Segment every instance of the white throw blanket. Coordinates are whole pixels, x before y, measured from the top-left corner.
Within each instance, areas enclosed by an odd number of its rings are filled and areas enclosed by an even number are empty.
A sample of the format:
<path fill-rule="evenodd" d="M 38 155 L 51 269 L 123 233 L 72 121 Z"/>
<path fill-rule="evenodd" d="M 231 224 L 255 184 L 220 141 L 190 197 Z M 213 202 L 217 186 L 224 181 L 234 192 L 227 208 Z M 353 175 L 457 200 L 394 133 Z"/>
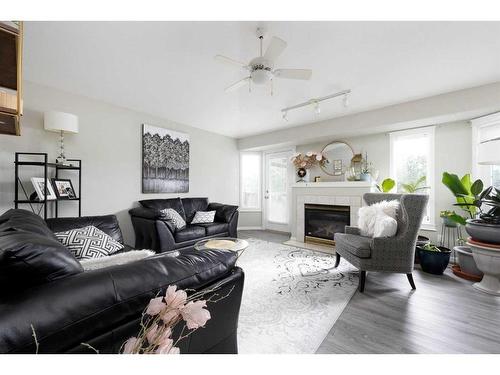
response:
<path fill-rule="evenodd" d="M 91 259 L 86 259 L 80 260 L 81 265 L 85 271 L 94 270 L 129 263 L 136 261 L 155 255 L 155 252 L 150 250 L 134 250 L 126 252 L 112 255 L 109 256 Z"/>

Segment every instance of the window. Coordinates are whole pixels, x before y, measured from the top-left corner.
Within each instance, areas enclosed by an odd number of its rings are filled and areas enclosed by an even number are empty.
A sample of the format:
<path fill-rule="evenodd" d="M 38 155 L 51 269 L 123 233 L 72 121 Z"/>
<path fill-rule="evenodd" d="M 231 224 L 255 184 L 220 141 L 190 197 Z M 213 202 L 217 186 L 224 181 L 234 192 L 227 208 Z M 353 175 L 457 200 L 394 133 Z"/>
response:
<path fill-rule="evenodd" d="M 242 210 L 261 210 L 261 153 L 241 153 L 240 158 L 240 205 Z"/>
<path fill-rule="evenodd" d="M 435 223 L 434 214 L 434 127 L 415 129 L 405 131 L 390 133 L 390 146 L 391 176 L 396 182 L 397 193 L 412 193 L 429 194 L 429 201 L 423 223 L 423 227 L 427 229 L 433 229 Z"/>
<path fill-rule="evenodd" d="M 473 163 L 472 167 L 473 177 L 481 179 L 486 187 L 492 185 L 500 189 L 500 165 L 492 165 L 488 162 L 484 163 L 485 155 L 487 160 L 489 159 L 486 145 L 493 141 L 496 141 L 500 139 L 500 113 L 489 115 L 471 121 L 472 127 L 472 158 Z M 496 149 L 492 152 L 496 153 Z"/>

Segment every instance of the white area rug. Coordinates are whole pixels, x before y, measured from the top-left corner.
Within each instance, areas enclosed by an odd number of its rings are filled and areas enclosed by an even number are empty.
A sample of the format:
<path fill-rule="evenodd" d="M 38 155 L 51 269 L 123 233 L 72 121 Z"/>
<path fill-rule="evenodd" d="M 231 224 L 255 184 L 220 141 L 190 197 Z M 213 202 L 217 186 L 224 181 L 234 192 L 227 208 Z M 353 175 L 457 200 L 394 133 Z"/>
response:
<path fill-rule="evenodd" d="M 335 256 L 327 254 L 280 244 L 253 239 L 249 239 L 249 246 L 238 261 L 238 265 L 245 271 L 245 283 L 239 321 L 238 336 L 239 354 L 254 353 L 315 353 L 355 292 L 358 284 L 358 274 L 356 269 L 342 259 L 338 269 L 334 268 Z"/>

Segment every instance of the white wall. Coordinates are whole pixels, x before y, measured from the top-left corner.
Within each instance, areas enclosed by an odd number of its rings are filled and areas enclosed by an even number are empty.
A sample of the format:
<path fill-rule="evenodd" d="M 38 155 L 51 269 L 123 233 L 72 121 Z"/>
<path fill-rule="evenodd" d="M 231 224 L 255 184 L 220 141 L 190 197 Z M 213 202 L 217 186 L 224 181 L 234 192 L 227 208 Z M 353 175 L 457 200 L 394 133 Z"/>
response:
<path fill-rule="evenodd" d="M 58 134 L 43 131 L 43 112 L 47 110 L 58 110 L 75 114 L 79 117 L 80 129 L 79 134 L 66 136 L 65 141 L 67 157 L 82 159 L 82 215 L 117 214 L 126 242 L 134 245 L 134 236 L 128 211 L 139 199 L 185 196 L 207 196 L 210 200 L 231 204 L 238 204 L 239 178 L 239 155 L 235 139 L 223 136 L 123 108 L 31 83 L 25 81 L 24 92 L 24 102 L 25 114 L 22 120 L 20 137 L 0 135 L 0 213 L 13 207 L 14 191 L 14 168 L 13 164 L 15 152 L 47 152 L 52 162 L 58 153 Z M 142 122 L 157 126 L 190 133 L 190 192 L 185 194 L 141 194 L 141 126 Z M 29 176 L 43 176 L 43 170 L 28 170 L 22 177 L 30 188 Z M 78 212 L 70 206 L 65 206 L 69 209 L 62 213 L 66 216 L 73 216 Z M 74 205 L 74 202 L 69 202 L 64 205 Z"/>

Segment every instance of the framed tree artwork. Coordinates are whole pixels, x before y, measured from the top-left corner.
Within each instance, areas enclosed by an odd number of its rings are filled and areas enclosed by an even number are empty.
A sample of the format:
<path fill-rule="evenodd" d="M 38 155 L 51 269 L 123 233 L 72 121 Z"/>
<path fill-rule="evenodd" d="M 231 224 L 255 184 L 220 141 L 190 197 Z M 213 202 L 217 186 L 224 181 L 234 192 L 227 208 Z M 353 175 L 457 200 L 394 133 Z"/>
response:
<path fill-rule="evenodd" d="M 142 131 L 142 193 L 184 193 L 189 191 L 189 136 L 188 134 L 154 126 L 143 124 Z"/>

